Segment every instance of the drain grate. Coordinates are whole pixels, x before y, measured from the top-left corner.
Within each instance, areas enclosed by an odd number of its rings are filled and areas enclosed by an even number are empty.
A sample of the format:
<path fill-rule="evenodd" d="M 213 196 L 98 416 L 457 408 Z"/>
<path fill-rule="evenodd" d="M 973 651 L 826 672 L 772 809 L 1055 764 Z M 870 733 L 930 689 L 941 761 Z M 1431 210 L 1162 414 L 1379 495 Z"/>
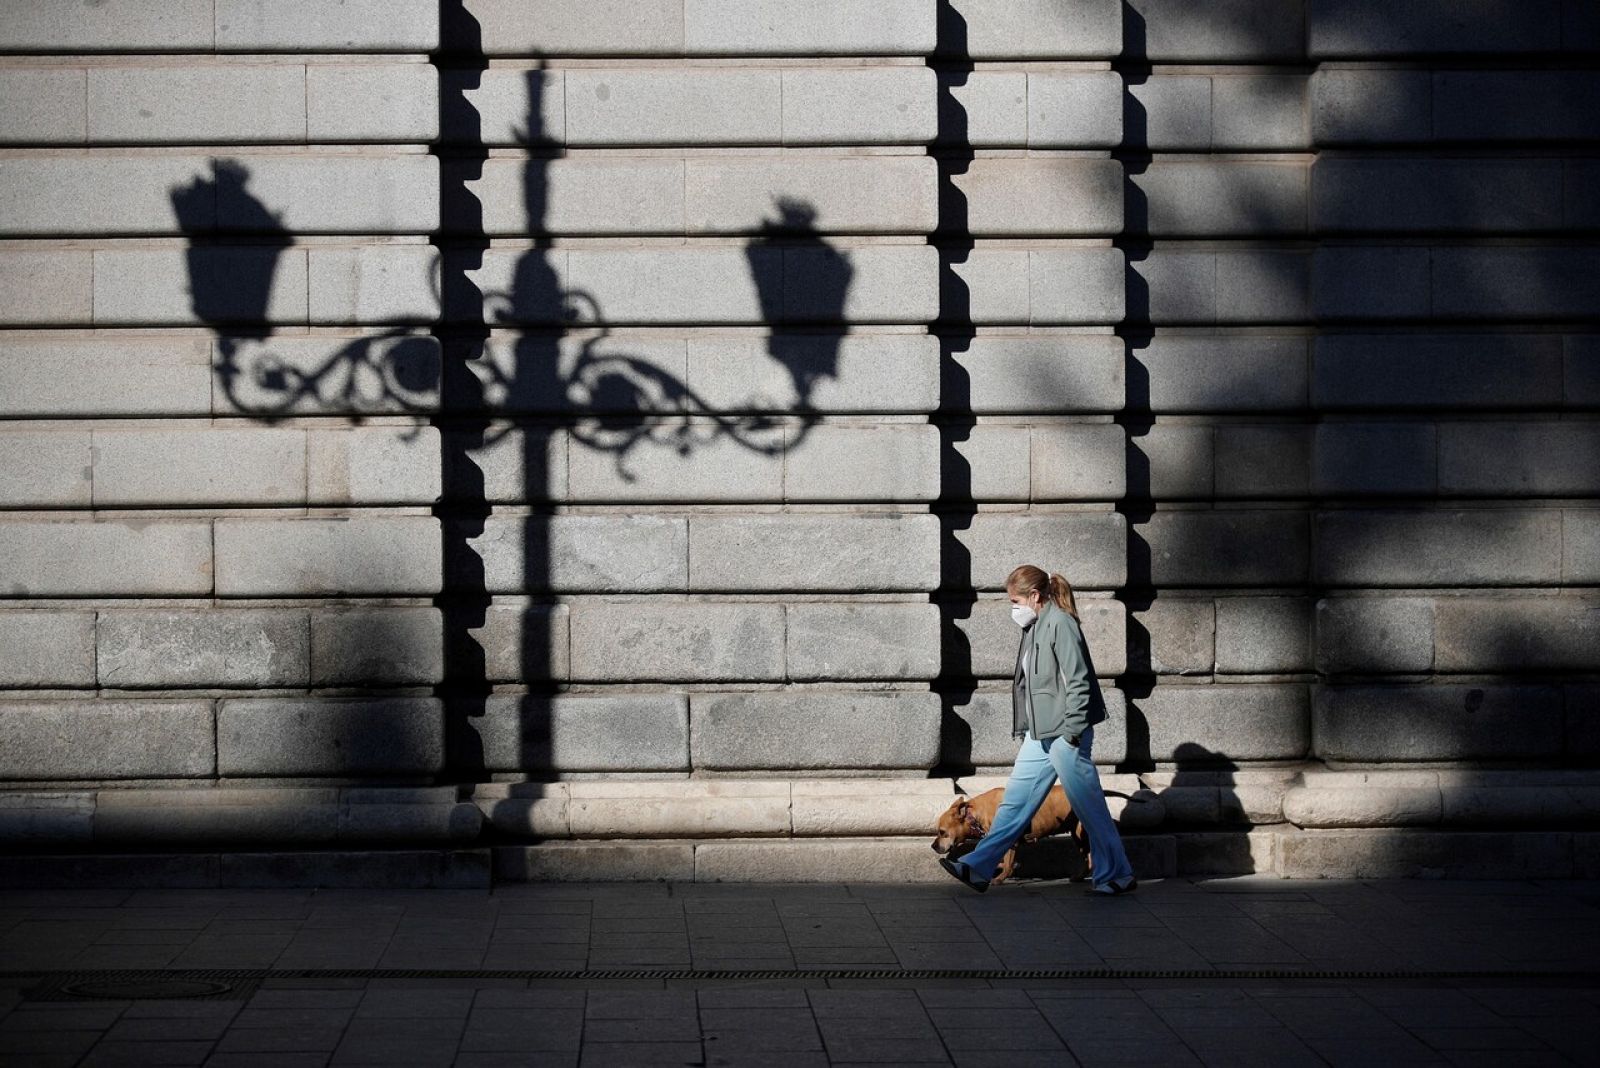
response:
<path fill-rule="evenodd" d="M 255 974 L 172 971 L 168 972 L 120 972 L 64 973 L 45 976 L 39 984 L 25 991 L 25 1000 L 40 1002 L 95 1000 L 245 1000 L 259 988 L 263 978 Z"/>

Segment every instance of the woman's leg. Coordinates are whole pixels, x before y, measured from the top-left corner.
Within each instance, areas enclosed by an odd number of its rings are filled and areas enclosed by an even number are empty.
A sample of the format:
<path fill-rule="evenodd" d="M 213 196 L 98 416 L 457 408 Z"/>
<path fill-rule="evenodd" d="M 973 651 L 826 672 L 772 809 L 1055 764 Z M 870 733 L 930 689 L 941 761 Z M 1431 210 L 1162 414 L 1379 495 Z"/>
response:
<path fill-rule="evenodd" d="M 1065 738 L 1052 739 L 1047 746 L 1048 757 L 1061 782 L 1073 810 L 1087 831 L 1093 863 L 1092 877 L 1095 886 L 1102 886 L 1109 882 L 1121 886 L 1133 878 L 1133 872 L 1114 822 L 1111 818 L 1097 772 L 1091 758 L 1092 728 L 1082 735 L 1078 749 L 1071 746 Z"/>
<path fill-rule="evenodd" d="M 992 826 L 988 829 L 978 846 L 960 859 L 979 879 L 990 880 L 994 878 L 1001 858 L 1025 832 L 1056 778 L 1056 772 L 1042 745 L 1030 736 L 1025 736 Z"/>

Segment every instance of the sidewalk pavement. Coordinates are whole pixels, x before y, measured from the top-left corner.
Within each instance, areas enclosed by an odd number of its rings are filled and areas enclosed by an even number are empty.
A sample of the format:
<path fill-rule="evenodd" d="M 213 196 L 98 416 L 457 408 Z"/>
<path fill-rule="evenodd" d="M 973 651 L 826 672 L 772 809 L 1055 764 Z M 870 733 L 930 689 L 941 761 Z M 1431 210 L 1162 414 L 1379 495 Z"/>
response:
<path fill-rule="evenodd" d="M 513 885 L 486 891 L 138 890 L 0 891 L 0 1065 L 141 1065 L 758 1065 L 762 1068 L 882 1062 L 964 1066 L 1089 1065 L 1578 1065 L 1599 1063 L 1600 883 L 1298 882 L 1236 879 L 1148 882 L 1133 896 L 1095 900 L 1068 883 L 1015 884 L 978 896 L 959 886 L 680 884 Z"/>

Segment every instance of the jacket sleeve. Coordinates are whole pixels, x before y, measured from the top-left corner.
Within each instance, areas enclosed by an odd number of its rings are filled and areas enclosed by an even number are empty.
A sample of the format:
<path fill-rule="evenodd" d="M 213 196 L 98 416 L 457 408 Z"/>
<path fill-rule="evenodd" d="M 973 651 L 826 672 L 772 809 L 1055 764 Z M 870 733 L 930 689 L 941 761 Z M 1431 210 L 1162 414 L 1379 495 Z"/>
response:
<path fill-rule="evenodd" d="M 1090 726 L 1089 715 L 1093 685 L 1086 657 L 1083 652 L 1083 641 L 1079 625 L 1068 617 L 1054 631 L 1053 651 L 1061 674 L 1062 688 L 1062 708 L 1064 715 L 1064 733 L 1068 738 L 1080 735 Z"/>

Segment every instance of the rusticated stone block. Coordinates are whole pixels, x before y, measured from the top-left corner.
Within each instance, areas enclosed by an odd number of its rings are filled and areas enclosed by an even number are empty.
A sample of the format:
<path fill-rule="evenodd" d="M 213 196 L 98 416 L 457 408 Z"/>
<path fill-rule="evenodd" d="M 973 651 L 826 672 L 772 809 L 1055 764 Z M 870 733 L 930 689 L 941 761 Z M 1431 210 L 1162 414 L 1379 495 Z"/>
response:
<path fill-rule="evenodd" d="M 939 490 L 939 433 L 936 427 L 912 425 L 851 426 L 826 424 L 807 428 L 791 428 L 781 468 L 785 501 L 856 501 L 879 502 L 924 501 L 935 499 Z"/>
<path fill-rule="evenodd" d="M 1028 134 L 1028 73 L 1020 71 L 939 72 L 939 99 L 938 103 L 939 143 L 965 146 L 1026 146 Z"/>
<path fill-rule="evenodd" d="M 848 679 L 933 679 L 940 671 L 940 614 L 937 605 L 910 603 L 794 603 L 785 607 L 785 665 L 788 678 L 802 681 Z"/>
<path fill-rule="evenodd" d="M 1310 78 L 1312 138 L 1317 145 L 1425 143 L 1433 137 L 1431 106 L 1435 75 L 1423 70 L 1326 69 L 1316 71 Z"/>
<path fill-rule="evenodd" d="M 1303 57 L 1306 15 L 1299 3 L 1278 3 L 1273 0 L 1223 0 L 1202 10 L 1179 0 L 1128 0 L 1128 15 L 1142 28 L 1138 37 L 1130 39 L 1125 31 L 1123 56 L 1162 62 L 1260 62 L 1275 59 L 1299 60 Z"/>
<path fill-rule="evenodd" d="M 1064 248 L 1028 251 L 1028 322 L 1035 324 L 1075 324 L 1116 323 L 1123 318 L 1125 309 L 1124 254 L 1119 249 Z"/>
<path fill-rule="evenodd" d="M 1112 147 L 1120 143 L 1123 129 L 1120 76 L 1111 71 L 1066 71 L 1034 70 L 1027 73 L 1027 146 L 1036 149 L 1061 148 Z"/>
<path fill-rule="evenodd" d="M 1225 597 L 1216 599 L 1216 669 L 1221 674 L 1273 674 L 1307 671 L 1311 666 L 1311 604 L 1304 599 L 1284 597 Z"/>
<path fill-rule="evenodd" d="M 0 795 L 0 842 L 19 843 L 83 844 L 90 842 L 96 806 L 94 794 L 89 792 L 8 792 Z"/>
<path fill-rule="evenodd" d="M 972 59 L 1022 59 L 1110 58 L 1118 54 L 1121 43 L 1121 12 L 1112 0 L 1075 0 L 1069 4 L 1050 0 L 952 0 L 947 6 L 940 5 L 940 52 L 950 52 L 959 47 L 959 56 Z"/>
<path fill-rule="evenodd" d="M 1593 70 L 1465 70 L 1439 70 L 1432 73 L 1433 135 L 1443 141 L 1567 141 L 1592 139 L 1600 129 L 1595 103 L 1600 90 L 1600 79 Z"/>
<path fill-rule="evenodd" d="M 1305 338 L 1213 335 L 1193 336 L 1158 334 L 1146 345 L 1132 349 L 1132 360 L 1148 379 L 1148 406 L 1155 412 L 1206 411 L 1210 412 L 1294 410 L 1304 407 L 1308 393 L 1309 362 L 1307 342 Z"/>
<path fill-rule="evenodd" d="M 690 698 L 692 760 L 695 769 L 711 771 L 831 769 L 927 769 L 939 759 L 939 698 L 933 693 L 885 693 L 794 690 L 774 693 L 694 694 Z"/>
<path fill-rule="evenodd" d="M 1535 670 L 1588 671 L 1600 670 L 1600 601 L 1590 597 L 1557 596 L 1504 598 L 1442 597 L 1433 602 L 1434 669 L 1441 672 L 1523 672 Z"/>
<path fill-rule="evenodd" d="M 172 191 L 209 172 L 209 160 L 192 156 L 86 156 L 28 155 L 0 160 L 0 180 L 6 193 L 0 199 L 0 233 L 18 236 L 172 234 L 180 229 L 173 216 Z M 212 230 L 216 222 L 213 205 L 206 203 L 186 212 L 181 222 L 185 230 Z M 117 197 L 96 197 L 97 190 L 117 188 Z"/>
<path fill-rule="evenodd" d="M 781 144 L 783 135 L 782 92 L 783 71 L 775 69 L 597 69 L 570 69 L 565 72 L 566 142 L 573 145 L 714 144 L 718 145 Z M 927 94 L 931 127 L 933 96 L 931 85 Z"/>
<path fill-rule="evenodd" d="M 415 155 L 305 156 L 253 156 L 247 165 L 249 178 L 247 188 L 218 183 L 215 224 L 224 231 L 266 230 L 275 233 L 388 234 L 427 233 L 439 228 L 439 163 L 435 157 Z M 271 205 L 271 221 L 263 221 L 261 204 Z M 195 227 L 187 220 L 183 220 L 186 233 Z M 320 257 L 311 257 L 314 271 Z"/>
<path fill-rule="evenodd" d="M 1215 610 L 1211 599 L 1178 599 L 1165 597 L 1154 600 L 1148 607 L 1132 610 L 1129 628 L 1129 656 L 1132 669 L 1137 673 L 1211 675 L 1215 664 Z"/>
<path fill-rule="evenodd" d="M 1392 335 L 1342 334 L 1318 336 L 1312 343 L 1313 361 L 1312 405 L 1321 410 L 1389 408 L 1559 408 L 1562 403 L 1562 344 L 1555 336 L 1532 334 Z"/>
<path fill-rule="evenodd" d="M 569 483 L 569 459 L 571 436 L 567 430 L 495 423 L 481 431 L 476 429 L 446 432 L 440 488 L 456 500 L 516 504 L 566 501 L 572 499 Z M 664 450 L 650 450 L 646 458 L 656 460 Z"/>
<path fill-rule="evenodd" d="M 570 609 L 566 604 L 543 605 L 494 604 L 475 619 L 467 609 L 446 610 L 459 613 L 445 630 L 452 643 L 445 653 L 452 675 L 492 682 L 567 680 L 570 676 Z"/>
<path fill-rule="evenodd" d="M 1108 424 L 1069 424 L 1065 425 L 1036 425 L 1032 430 L 1030 498 L 1034 501 L 1094 500 L 1120 500 L 1126 493 L 1126 436 L 1122 427 Z"/>
<path fill-rule="evenodd" d="M 439 273 L 440 261 L 437 250 L 421 244 L 346 248 L 312 248 L 309 252 L 309 321 L 314 324 L 383 323 L 428 323 L 440 317 Z"/>
<path fill-rule="evenodd" d="M 335 337 L 279 335 L 263 339 L 224 338 L 214 343 L 211 362 L 217 370 L 217 387 L 210 403 L 214 414 L 276 418 L 291 415 L 366 415 L 433 412 L 439 407 L 442 359 L 440 342 L 432 337 L 397 334 L 388 336 Z M 412 431 L 425 438 L 429 431 Z"/>
<path fill-rule="evenodd" d="M 937 582 L 938 521 L 930 515 L 876 514 L 693 516 L 689 519 L 689 582 L 691 589 L 709 591 L 759 591 L 772 590 L 859 591 L 928 590 Z"/>
<path fill-rule="evenodd" d="M 1435 495 L 1439 467 L 1438 432 L 1432 423 L 1323 423 L 1316 428 L 1311 491 L 1318 496 L 1380 496 L 1429 497 Z"/>
<path fill-rule="evenodd" d="M 306 105 L 307 139 L 312 143 L 393 142 L 429 143 L 439 139 L 440 123 L 439 69 L 425 64 L 309 64 L 306 69 Z"/>
<path fill-rule="evenodd" d="M 509 772 L 676 772 L 689 770 L 689 699 L 683 694 L 637 694 L 606 697 L 563 695 L 551 697 L 504 695 L 489 696 L 480 715 L 453 721 L 452 753 L 462 754 L 463 770 Z"/>
<path fill-rule="evenodd" d="M 691 234 L 752 233 L 783 226 L 782 200 L 802 201 L 810 206 L 818 226 L 830 233 L 925 233 L 935 228 L 938 197 L 938 171 L 933 158 L 909 156 L 874 156 L 801 159 L 785 156 L 739 158 L 716 156 L 652 162 L 675 166 L 681 225 Z M 594 195 L 581 187 L 573 191 L 586 201 Z"/>
<path fill-rule="evenodd" d="M 1309 172 L 1301 163 L 1217 161 L 1181 161 L 1161 160 L 1128 177 L 1130 199 L 1141 206 L 1129 230 L 1160 237 L 1250 236 L 1306 233 Z"/>
<path fill-rule="evenodd" d="M 1600 509 L 1588 508 L 1576 508 L 1562 510 L 1562 579 L 1564 583 L 1591 585 L 1600 583 Z"/>
<path fill-rule="evenodd" d="M 1031 335 L 1014 337 L 980 335 L 971 339 L 964 351 L 952 353 L 954 382 L 946 383 L 939 402 L 946 407 L 980 414 L 1110 412 L 1122 410 L 1124 395 L 1124 343 L 1114 336 L 1072 335 L 1047 336 Z"/>
<path fill-rule="evenodd" d="M 1478 833 L 1393 830 L 1386 832 L 1363 830 L 1317 830 L 1281 834 L 1279 841 L 1279 874 L 1291 878 L 1391 878 L 1498 879 L 1569 878 L 1572 872 L 1571 835 L 1566 833 Z"/>
<path fill-rule="evenodd" d="M 1566 823 L 1591 824 L 1600 813 L 1596 802 L 1600 795 L 1594 774 L 1588 771 L 1512 772 L 1440 771 L 1439 777 L 1445 824 L 1504 827 L 1510 825 L 1537 827 Z"/>
<path fill-rule="evenodd" d="M 89 143 L 178 144 L 297 143 L 306 139 L 305 68 L 297 64 L 216 63 L 177 66 L 91 67 L 87 76 Z"/>
<path fill-rule="evenodd" d="M 1499 423 L 1474 422 L 1470 423 L 1443 423 L 1439 425 L 1438 479 L 1441 494 L 1471 496 L 1600 497 L 1600 424 L 1593 422 L 1545 422 Z"/>
<path fill-rule="evenodd" d="M 0 501 L 8 508 L 88 508 L 92 505 L 91 489 L 92 485 L 90 435 L 83 431 L 50 430 L 0 433 Z"/>
<path fill-rule="evenodd" d="M 617 603 L 581 601 L 571 606 L 571 650 L 573 679 L 608 682 L 701 680 L 718 681 L 782 680 L 784 672 L 784 622 L 782 606 L 765 604 L 671 603 Z"/>
<path fill-rule="evenodd" d="M 430 685 L 443 681 L 444 658 L 441 610 L 431 607 L 386 607 L 313 611 L 310 616 L 311 686 L 402 685 Z"/>
<path fill-rule="evenodd" d="M 212 376 L 208 345 L 204 338 L 51 338 L 22 336 L 0 339 L 0 411 L 9 417 L 85 415 L 199 415 L 209 412 Z"/>
<path fill-rule="evenodd" d="M 493 877 L 496 882 L 631 882 L 654 881 L 691 882 L 695 879 L 694 844 L 687 842 L 549 842 L 527 846 L 498 846 L 493 849 Z"/>
<path fill-rule="evenodd" d="M 1304 584 L 1309 570 L 1310 526 L 1306 514 L 1295 511 L 1160 511 L 1143 524 L 1135 524 L 1131 533 L 1149 546 L 1150 580 L 1156 586 L 1290 586 Z"/>
<path fill-rule="evenodd" d="M 790 834 L 790 785 L 786 782 L 575 782 L 567 784 L 570 833 L 575 838 L 698 838 Z"/>
<path fill-rule="evenodd" d="M 220 702 L 217 714 L 217 772 L 224 776 L 409 776 L 438 774 L 444 767 L 444 730 L 442 704 L 434 698 L 345 699 L 300 697 L 231 699 Z"/>
<path fill-rule="evenodd" d="M 1313 447 L 1313 429 L 1307 426 L 1264 425 L 1260 426 L 1218 425 L 1215 438 L 1216 494 L 1223 498 L 1303 498 L 1311 495 L 1310 487 Z"/>
<path fill-rule="evenodd" d="M 73 687 L 92 687 L 95 683 L 95 613 L 31 609 L 14 611 L 0 610 L 0 688 Z"/>
<path fill-rule="evenodd" d="M 208 700 L 166 701 L 86 701 L 0 702 L 0 780 L 92 780 L 208 777 L 216 773 L 212 702 Z"/>
<path fill-rule="evenodd" d="M 792 412 L 798 405 L 830 413 L 928 413 L 939 401 L 939 345 L 935 337 L 911 334 L 842 334 L 778 333 L 763 337 L 691 337 L 687 343 L 687 382 L 701 406 L 710 411 Z"/>
<path fill-rule="evenodd" d="M 637 425 L 619 433 L 603 424 L 583 423 L 570 430 L 566 471 L 569 499 L 580 502 L 777 502 L 783 500 L 784 452 L 782 442 L 787 428 L 773 424 L 746 437 L 727 432 L 727 425 L 712 420 L 677 420 L 648 427 L 652 434 L 631 451 L 617 446 Z"/>
<path fill-rule="evenodd" d="M 1308 79 L 1300 75 L 1272 75 L 1240 74 L 1211 77 L 1211 149 L 1216 150 L 1303 150 L 1312 144 L 1308 120 Z"/>
<path fill-rule="evenodd" d="M 1319 671 L 1336 674 L 1420 673 L 1429 671 L 1434 664 L 1435 601 L 1423 598 L 1336 598 L 1319 601 L 1316 610 L 1316 666 Z"/>
<path fill-rule="evenodd" d="M 1325 686 L 1318 689 L 1315 708 L 1316 755 L 1330 761 L 1362 762 L 1551 759 L 1562 751 L 1563 723 L 1562 693 L 1557 687 L 1532 685 L 1483 687 L 1453 684 L 1406 686 Z"/>
<path fill-rule="evenodd" d="M 307 253 L 300 248 L 198 246 L 187 250 L 160 248 L 104 248 L 93 251 L 93 321 L 96 326 L 191 324 L 276 323 L 301 325 L 307 322 Z"/>
<path fill-rule="evenodd" d="M 933 883 L 936 876 L 949 879 L 935 863 L 923 839 L 875 838 L 849 839 L 833 838 L 731 843 L 711 842 L 695 845 L 695 882 L 777 882 L 800 883 L 849 881 L 871 883 Z"/>
<path fill-rule="evenodd" d="M 981 159 L 971 160 L 948 176 L 959 197 L 949 199 L 941 228 L 978 235 L 1010 236 L 1113 235 L 1122 229 L 1122 167 L 1114 161 L 1083 159 Z"/>
<path fill-rule="evenodd" d="M 467 556 L 451 558 L 451 585 L 480 582 L 489 593 L 566 592 L 635 592 L 684 591 L 688 580 L 688 530 L 684 518 L 660 516 L 560 515 L 541 517 L 491 517 L 483 523 L 482 534 L 470 539 Z"/>
<path fill-rule="evenodd" d="M 1216 430 L 1212 426 L 1156 422 L 1142 433 L 1133 431 L 1128 438 L 1129 497 L 1159 501 L 1190 499 L 1210 500 L 1214 491 L 1214 445 Z"/>
<path fill-rule="evenodd" d="M 1529 0 L 1517 3 L 1491 2 L 1462 7 L 1444 0 L 1427 0 L 1397 8 L 1380 0 L 1311 0 L 1306 14 L 1307 52 L 1312 59 L 1353 58 L 1369 59 L 1420 54 L 1551 52 L 1560 50 L 1562 43 L 1562 0 Z"/>
<path fill-rule="evenodd" d="M 115 522 L 13 520 L 0 523 L 0 591 L 12 596 L 110 596 L 209 595 L 212 591 L 211 523 L 207 521 Z"/>
<path fill-rule="evenodd" d="M 1210 147 L 1213 123 L 1213 79 L 1204 75 L 1161 74 L 1127 81 L 1124 86 L 1123 113 L 1124 139 L 1128 144 L 1152 149 L 1177 150 L 1205 150 Z"/>
<path fill-rule="evenodd" d="M 1482 321 L 1578 319 L 1600 299 L 1599 251 L 1593 247 L 1439 246 L 1429 250 L 1432 317 Z"/>
<path fill-rule="evenodd" d="M 827 68 L 812 70 L 791 67 L 782 71 L 781 97 L 783 145 L 832 144 L 921 144 L 933 141 L 937 133 L 937 80 L 931 67 L 897 66 L 893 67 Z"/>
<path fill-rule="evenodd" d="M 1357 159 L 1330 157 L 1316 162 L 1311 216 L 1313 229 L 1320 233 L 1440 233 L 1553 232 L 1563 227 L 1563 166 L 1561 160 L 1427 160 Z"/>
<path fill-rule="evenodd" d="M 957 539 L 970 552 L 970 584 L 982 590 L 1001 590 L 1012 569 L 1026 562 L 1062 573 L 1074 586 L 1089 589 L 1113 589 L 1126 582 L 1126 520 L 1116 513 L 1070 513 L 1016 515 L 978 514 L 967 528 L 956 532 Z"/>
<path fill-rule="evenodd" d="M 322 850 L 311 852 L 224 852 L 216 857 L 218 873 L 215 885 L 227 888 L 317 888 L 437 890 L 487 890 L 491 877 L 489 849 L 440 849 L 422 850 Z"/>
<path fill-rule="evenodd" d="M 1338 586 L 1525 586 L 1555 584 L 1561 580 L 1562 518 L 1558 511 L 1353 511 L 1323 512 L 1316 517 L 1317 557 L 1314 570 L 1317 583 Z"/>
<path fill-rule="evenodd" d="M 306 499 L 306 435 L 302 431 L 252 428 L 234 429 L 212 427 L 201 430 L 95 430 L 93 438 L 95 504 L 99 507 L 180 507 L 210 504 L 303 505 Z"/>
<path fill-rule="evenodd" d="M 1284 797 L 1284 813 L 1289 821 L 1301 827 L 1324 828 L 1351 827 L 1428 826 L 1442 823 L 1443 807 L 1437 772 L 1353 772 L 1307 774 L 1305 785 L 1291 788 Z"/>
<path fill-rule="evenodd" d="M 334 431 L 312 431 L 307 434 L 307 498 L 312 503 L 369 505 L 378 504 L 432 504 L 441 494 L 440 433 L 435 427 L 408 426 L 359 428 Z"/>
<path fill-rule="evenodd" d="M 213 0 L 136 0 L 126 3 L 67 8 L 23 1 L 6 4 L 4 29 L 0 36 L 0 47 L 7 51 L 88 52 L 113 51 L 175 51 L 210 50 L 214 43 Z"/>
<path fill-rule="evenodd" d="M 528 234 L 682 234 L 684 230 L 685 166 L 682 160 L 667 158 L 580 158 L 535 161 L 513 158 L 457 160 L 445 165 L 446 196 L 442 206 L 446 228 L 453 232 L 519 235 Z M 530 199 L 528 189 L 538 187 L 540 196 Z"/>
<path fill-rule="evenodd" d="M 439 8 L 428 0 L 345 0 L 331 7 L 313 0 L 215 0 L 216 47 L 220 51 L 263 52 L 274 51 L 427 52 L 439 47 Z"/>
<path fill-rule="evenodd" d="M 1274 831 L 1192 832 L 1171 836 L 1166 839 L 1175 843 L 1176 857 L 1174 873 L 1181 876 L 1244 875 L 1271 873 L 1277 871 L 1278 834 Z"/>
<path fill-rule="evenodd" d="M 545 839 L 571 837 L 567 816 L 569 783 L 522 783 L 479 784 L 473 788 L 474 801 L 493 828 L 509 835 Z"/>
<path fill-rule="evenodd" d="M 464 0 L 461 18 L 445 18 L 442 30 L 446 48 L 486 51 L 490 55 L 677 55 L 683 50 L 683 0 L 546 0 L 533 6 L 517 0 Z"/>
<path fill-rule="evenodd" d="M 226 596 L 369 594 L 432 594 L 441 589 L 441 536 L 438 520 L 428 516 L 367 518 L 263 520 L 225 519 L 216 521 L 217 592 Z"/>
<path fill-rule="evenodd" d="M 439 70 L 440 139 L 446 142 L 490 146 L 562 144 L 566 139 L 565 70 L 530 70 L 498 67 L 489 69 Z M 485 41 L 485 47 L 496 47 Z"/>
<path fill-rule="evenodd" d="M 100 613 L 97 625 L 97 666 L 99 683 L 103 688 L 252 687 L 308 686 L 310 679 L 310 631 L 304 611 L 206 608 L 201 610 L 109 611 Z"/>
<path fill-rule="evenodd" d="M 1157 685 L 1148 696 L 1136 700 L 1137 713 L 1130 711 L 1130 720 L 1140 716 L 1148 740 L 1129 742 L 1129 759 L 1143 759 L 1199 766 L 1234 761 L 1286 761 L 1304 759 L 1313 743 L 1307 687 L 1296 684 L 1243 684 Z M 1137 752 L 1148 745 L 1148 753 Z"/>
<path fill-rule="evenodd" d="M 56 249 L 40 250 L 8 248 L 0 251 L 0 325 L 37 325 L 90 324 L 93 306 L 92 253 L 88 251 Z"/>
<path fill-rule="evenodd" d="M 0 71 L 0 96 L 8 102 L 4 114 L 0 114 L 0 143 L 83 144 L 87 137 L 86 71 L 82 69 L 44 67 L 33 68 L 24 67 Z"/>
<path fill-rule="evenodd" d="M 949 500 L 1000 501 L 1023 502 L 1031 499 L 1031 476 L 1032 429 L 1028 426 L 985 424 L 963 429 L 952 434 L 946 445 L 959 459 L 941 465 L 940 479 L 944 496 Z M 1089 472 L 1091 479 L 1099 472 Z"/>
<path fill-rule="evenodd" d="M 328 842 L 336 837 L 338 816 L 337 789 L 238 788 L 145 788 L 103 791 L 98 794 L 93 835 L 98 844 L 143 845 L 252 844 L 264 842 Z"/>
<path fill-rule="evenodd" d="M 1422 319 L 1439 310 L 1433 307 L 1430 286 L 1430 249 L 1412 246 L 1327 246 L 1318 248 L 1313 257 L 1313 287 L 1316 317 L 1325 321 L 1381 319 Z"/>
<path fill-rule="evenodd" d="M 801 6 L 778 0 L 685 0 L 682 10 L 684 51 L 690 54 L 733 55 L 922 55 L 932 50 L 935 42 L 934 5 L 927 0 L 885 0 L 865 8 L 848 0 L 821 0 Z"/>

